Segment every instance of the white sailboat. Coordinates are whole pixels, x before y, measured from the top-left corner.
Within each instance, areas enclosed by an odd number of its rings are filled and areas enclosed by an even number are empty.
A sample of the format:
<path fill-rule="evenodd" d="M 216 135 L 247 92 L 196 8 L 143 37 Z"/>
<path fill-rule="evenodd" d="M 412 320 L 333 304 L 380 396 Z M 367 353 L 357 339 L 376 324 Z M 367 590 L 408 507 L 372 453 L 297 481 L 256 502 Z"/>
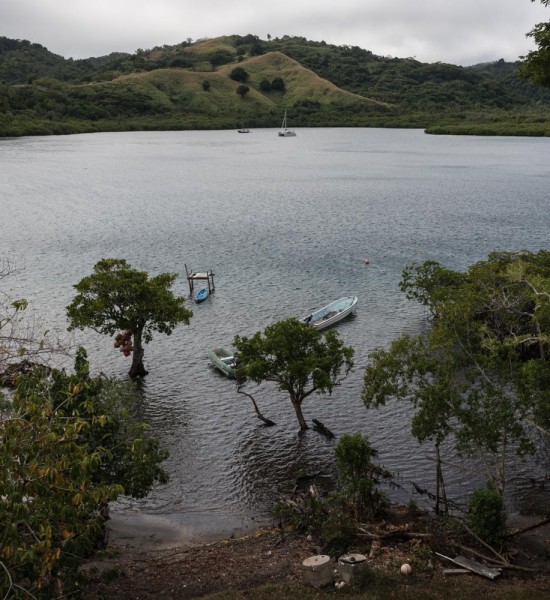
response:
<path fill-rule="evenodd" d="M 296 136 L 296 134 L 294 130 L 287 127 L 287 112 L 285 108 L 284 119 L 283 117 L 282 127 L 281 131 L 278 132 L 278 136 L 281 137 L 291 137 Z"/>

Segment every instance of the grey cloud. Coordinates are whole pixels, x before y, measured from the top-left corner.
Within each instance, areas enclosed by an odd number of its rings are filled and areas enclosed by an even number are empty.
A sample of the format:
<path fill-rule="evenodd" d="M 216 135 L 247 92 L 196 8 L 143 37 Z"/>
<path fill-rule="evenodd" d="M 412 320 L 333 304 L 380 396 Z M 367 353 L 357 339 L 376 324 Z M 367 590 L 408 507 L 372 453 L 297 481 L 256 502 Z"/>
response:
<path fill-rule="evenodd" d="M 66 57 L 83 58 L 102 55 L 115 51 L 133 52 L 137 49 L 178 43 L 188 38 L 216 37 L 222 35 L 251 33 L 265 39 L 268 33 L 275 37 L 296 35 L 327 43 L 357 45 L 379 55 L 403 57 L 413 56 L 424 62 L 448 62 L 465 65 L 499 59 L 515 60 L 534 46 L 524 35 L 538 22 L 550 20 L 550 10 L 528 0 L 463 0 L 457 3 L 446 0 L 346 0 L 300 0 L 263 3 L 259 0 L 210 0 L 204 3 L 188 0 L 157 0 L 153 2 L 129 0 L 2 0 L 0 7 L 0 35 L 27 40 L 45 45 L 51 51 Z"/>

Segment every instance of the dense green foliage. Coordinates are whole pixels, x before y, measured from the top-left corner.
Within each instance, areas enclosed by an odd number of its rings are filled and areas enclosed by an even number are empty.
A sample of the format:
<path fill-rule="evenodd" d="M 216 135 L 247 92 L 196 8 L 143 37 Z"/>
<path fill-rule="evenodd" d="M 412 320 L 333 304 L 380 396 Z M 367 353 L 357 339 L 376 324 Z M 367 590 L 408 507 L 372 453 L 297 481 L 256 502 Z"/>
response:
<path fill-rule="evenodd" d="M 537 23 L 532 30 L 527 35 L 533 39 L 538 49 L 529 52 L 520 68 L 520 75 L 533 83 L 549 88 L 550 86 L 550 22 Z M 548 7 L 550 3 L 549 0 L 540 0 L 540 3 Z"/>
<path fill-rule="evenodd" d="M 372 520 L 380 515 L 387 504 L 384 494 L 378 490 L 377 485 L 381 476 L 390 476 L 383 468 L 373 463 L 372 458 L 375 453 L 367 437 L 356 432 L 355 434 L 343 434 L 335 450 L 336 463 L 338 470 L 340 489 L 352 511 L 354 517 L 357 522 Z"/>
<path fill-rule="evenodd" d="M 146 432 L 146 427 L 131 418 L 138 392 L 132 386 L 101 376 L 91 378 L 85 352 L 81 349 L 76 356 L 74 375 L 54 369 L 49 376 L 42 369 L 22 378 L 13 399 L 0 415 L 1 462 L 0 529 L 0 589 L 10 598 L 39 598 L 58 597 L 61 591 L 70 592 L 79 563 L 91 553 L 101 536 L 107 504 L 121 493 L 138 497 L 144 496 L 156 481 L 166 482 L 166 474 L 159 465 L 166 455 Z"/>
<path fill-rule="evenodd" d="M 392 476 L 381 466 L 373 462 L 374 453 L 367 437 L 356 434 L 344 434 L 335 448 L 335 455 L 338 472 L 338 488 L 327 496 L 321 495 L 315 486 L 311 486 L 308 491 L 276 504 L 273 512 L 279 519 L 282 526 L 288 526 L 295 530 L 314 534 L 321 543 L 344 543 L 356 537 L 358 526 L 367 522 L 372 522 L 384 516 L 388 507 L 387 498 L 377 487 L 380 477 L 388 478 Z"/>
<path fill-rule="evenodd" d="M 488 488 L 479 488 L 474 491 L 468 503 L 468 510 L 466 516 L 466 521 L 474 533 L 486 543 L 496 548 L 500 547 L 505 539 L 506 531 L 506 514 L 503 497 L 498 491 L 490 487 Z"/>
<path fill-rule="evenodd" d="M 41 45 L 0 37 L 0 136 L 73 133 L 100 131 L 234 128 L 244 118 L 253 127 L 273 126 L 280 118 L 281 107 L 290 108 L 294 126 L 339 126 L 428 127 L 430 132 L 500 135 L 550 135 L 550 91 L 527 82 L 517 75 L 519 63 L 496 62 L 467 68 L 443 63 L 426 64 L 411 58 L 382 57 L 355 46 L 337 46 L 289 36 L 264 40 L 252 35 L 198 41 L 137 51 L 133 54 L 114 53 L 104 57 L 75 60 L 54 55 Z M 354 103 L 341 97 L 312 98 L 312 90 L 295 79 L 295 69 L 281 63 L 279 72 L 274 70 L 261 60 L 279 53 L 296 61 L 307 69 L 334 84 L 344 92 L 356 94 Z M 242 115 L 243 104 L 231 104 L 236 88 L 220 86 L 216 74 L 227 67 L 229 77 L 239 77 L 238 82 L 247 84 L 251 92 L 247 96 L 246 115 Z M 210 92 L 207 101 L 195 84 L 194 73 L 202 74 L 200 90 Z M 170 73 L 188 74 L 175 83 L 169 81 Z M 264 72 L 255 75 L 253 84 L 246 76 L 254 69 Z"/>
<path fill-rule="evenodd" d="M 241 67 L 235 67 L 231 72 L 229 76 L 229 77 L 235 81 L 244 83 L 249 80 L 249 76 L 245 69 Z"/>
<path fill-rule="evenodd" d="M 431 440 L 437 444 L 447 438 L 453 438 L 457 451 L 483 460 L 488 481 L 501 493 L 506 483 L 506 457 L 511 450 L 521 456 L 533 451 L 532 434 L 533 426 L 547 433 L 550 429 L 550 345 L 550 253 L 542 250 L 537 253 L 524 252 L 518 253 L 497 252 L 470 267 L 466 273 L 455 273 L 432 261 L 408 268 L 404 273 L 402 290 L 428 307 L 435 317 L 428 332 L 414 337 L 404 336 L 394 341 L 388 350 L 380 349 L 371 354 L 371 362 L 365 372 L 363 399 L 368 407 L 377 407 L 395 398 L 411 402 L 415 410 L 412 420 L 412 432 L 419 441 Z"/>
<path fill-rule="evenodd" d="M 123 259 L 103 259 L 94 266 L 94 273 L 84 278 L 74 286 L 78 293 L 67 309 L 71 329 L 78 329 L 90 328 L 100 333 L 110 335 L 125 332 L 134 339 L 131 346 L 132 364 L 129 373 L 131 377 L 140 377 L 147 374 L 143 364 L 143 343 L 150 342 L 155 331 L 169 335 L 179 323 L 188 324 L 193 313 L 184 307 L 185 298 L 175 296 L 170 289 L 178 275 L 165 273 L 149 278 L 147 273 L 135 270 Z"/>
<path fill-rule="evenodd" d="M 247 86 L 242 84 L 238 86 L 236 90 L 236 92 L 242 99 L 250 90 L 251 89 Z"/>
<path fill-rule="evenodd" d="M 353 366 L 353 348 L 344 346 L 335 331 L 320 332 L 294 318 L 290 318 L 266 327 L 263 333 L 259 332 L 250 337 L 235 336 L 234 345 L 236 349 L 235 358 L 237 365 L 237 378 L 240 382 L 247 380 L 257 383 L 272 382 L 276 384 L 279 390 L 285 392 L 290 396 L 301 430 L 306 430 L 308 426 L 302 412 L 302 404 L 305 399 L 313 394 L 330 393 L 349 372 Z"/>

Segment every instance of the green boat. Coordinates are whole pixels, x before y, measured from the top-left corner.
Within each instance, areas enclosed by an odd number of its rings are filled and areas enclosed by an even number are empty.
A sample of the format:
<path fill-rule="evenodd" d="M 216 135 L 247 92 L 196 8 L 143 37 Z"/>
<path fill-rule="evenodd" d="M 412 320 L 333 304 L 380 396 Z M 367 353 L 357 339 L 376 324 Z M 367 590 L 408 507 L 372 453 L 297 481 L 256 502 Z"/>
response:
<path fill-rule="evenodd" d="M 236 366 L 234 357 L 232 352 L 222 347 L 209 350 L 209 358 L 213 367 L 217 369 L 226 376 L 230 378 L 236 378 Z"/>

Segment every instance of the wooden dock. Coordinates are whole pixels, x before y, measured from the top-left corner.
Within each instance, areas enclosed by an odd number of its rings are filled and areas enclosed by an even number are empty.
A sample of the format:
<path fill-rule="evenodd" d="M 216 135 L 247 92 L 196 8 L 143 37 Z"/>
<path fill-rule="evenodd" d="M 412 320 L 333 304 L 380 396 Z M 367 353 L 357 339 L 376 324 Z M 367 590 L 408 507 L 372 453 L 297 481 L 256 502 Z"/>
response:
<path fill-rule="evenodd" d="M 194 285 L 196 281 L 206 281 L 207 286 L 209 294 L 213 293 L 215 291 L 214 278 L 214 274 L 212 270 L 201 271 L 197 271 L 189 270 L 185 264 L 186 276 L 188 281 L 190 293 L 192 297 L 194 290 Z"/>

